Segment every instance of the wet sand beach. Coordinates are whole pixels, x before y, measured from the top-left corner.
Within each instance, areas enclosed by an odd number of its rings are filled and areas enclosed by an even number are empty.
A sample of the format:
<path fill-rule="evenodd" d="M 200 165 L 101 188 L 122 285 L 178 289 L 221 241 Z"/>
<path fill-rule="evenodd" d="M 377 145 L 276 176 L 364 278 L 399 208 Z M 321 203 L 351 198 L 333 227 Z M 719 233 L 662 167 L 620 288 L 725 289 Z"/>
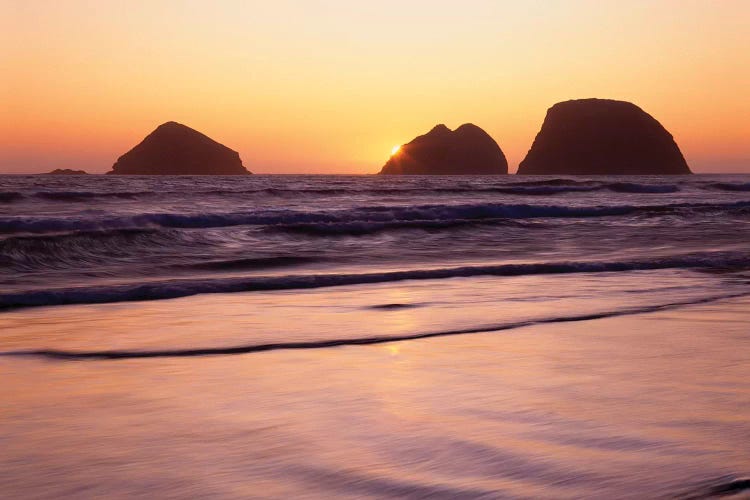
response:
<path fill-rule="evenodd" d="M 737 298 L 640 314 L 529 326 L 500 331 L 370 345 L 197 357 L 74 361 L 32 357 L 0 356 L 2 408 L 0 412 L 0 488 L 8 498 L 132 497 L 307 498 L 370 496 L 376 498 L 558 498 L 700 496 L 723 491 L 741 494 L 750 466 L 750 368 L 745 357 L 749 346 L 750 298 Z M 102 314 L 97 327 L 96 307 L 117 307 L 120 317 L 144 318 L 149 302 L 103 306 L 76 306 L 38 311 L 68 311 L 79 319 L 79 343 L 66 332 L 64 346 L 40 335 L 36 341 L 60 348 L 84 350 L 93 335 L 102 339 L 115 334 Z M 44 330 L 43 321 L 29 319 L 26 329 L 20 324 L 2 334 L 3 351 L 19 350 L 22 340 Z M 253 296 L 235 294 L 165 301 L 189 311 L 203 301 Z M 385 311 L 407 318 L 420 308 Z M 217 331 L 242 324 L 230 317 Z M 157 329 L 142 334 L 161 339 Z"/>

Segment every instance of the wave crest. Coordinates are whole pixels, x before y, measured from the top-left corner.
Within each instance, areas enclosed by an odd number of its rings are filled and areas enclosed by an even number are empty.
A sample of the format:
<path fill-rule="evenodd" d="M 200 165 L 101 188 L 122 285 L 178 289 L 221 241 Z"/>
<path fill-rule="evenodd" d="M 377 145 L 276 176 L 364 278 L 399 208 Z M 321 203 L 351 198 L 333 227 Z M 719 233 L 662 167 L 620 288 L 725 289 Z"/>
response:
<path fill-rule="evenodd" d="M 105 216 L 85 218 L 59 217 L 30 217 L 20 216 L 0 217 L 0 233 L 42 233 L 143 228 L 212 228 L 244 225 L 257 226 L 322 223 L 390 222 L 444 221 L 496 219 L 579 218 L 621 216 L 632 214 L 655 214 L 703 211 L 730 211 L 750 207 L 750 201 L 738 201 L 729 203 L 681 203 L 657 205 L 572 206 L 488 203 L 451 205 L 373 206 L 348 209 L 312 212 L 278 209 L 243 212 L 193 214 L 165 213 L 147 213 L 131 216 Z"/>
<path fill-rule="evenodd" d="M 211 279 L 175 280 L 108 286 L 99 286 L 46 290 L 34 290 L 0 295 L 0 309 L 40 306 L 168 299 L 208 293 L 226 293 L 319 288 L 352 285 L 381 283 L 408 280 L 432 280 L 463 277 L 490 276 L 513 276 L 554 274 L 619 272 L 676 268 L 689 269 L 704 269 L 741 270 L 750 268 L 750 258 L 744 253 L 720 252 L 703 253 L 673 256 L 647 260 L 621 261 L 552 262 L 408 270 L 376 273 L 348 274 L 318 274 L 222 278 Z"/>

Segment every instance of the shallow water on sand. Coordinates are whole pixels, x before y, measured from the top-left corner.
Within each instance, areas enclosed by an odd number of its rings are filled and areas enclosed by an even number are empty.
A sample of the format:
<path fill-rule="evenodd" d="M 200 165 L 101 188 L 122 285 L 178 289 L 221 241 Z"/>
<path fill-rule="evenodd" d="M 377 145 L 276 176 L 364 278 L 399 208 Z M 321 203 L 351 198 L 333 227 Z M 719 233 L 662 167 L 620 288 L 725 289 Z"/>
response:
<path fill-rule="evenodd" d="M 750 373 L 745 354 L 749 347 L 750 299 L 734 299 L 643 314 L 373 345 L 180 358 L 66 361 L 37 357 L 2 357 L 0 487 L 11 498 L 106 496 L 257 498 L 279 497 L 472 498 L 539 498 L 704 496 L 721 490 L 740 491 L 750 467 Z M 107 337 L 109 321 L 94 314 L 78 336 L 87 347 L 95 331 Z M 119 309 L 120 316 L 148 314 L 148 304 L 133 303 Z M 19 336 L 36 332 L 38 321 L 14 329 Z M 68 348 L 75 348 L 75 337 L 58 340 Z M 239 324 L 230 319 L 225 326 L 230 330 Z"/>

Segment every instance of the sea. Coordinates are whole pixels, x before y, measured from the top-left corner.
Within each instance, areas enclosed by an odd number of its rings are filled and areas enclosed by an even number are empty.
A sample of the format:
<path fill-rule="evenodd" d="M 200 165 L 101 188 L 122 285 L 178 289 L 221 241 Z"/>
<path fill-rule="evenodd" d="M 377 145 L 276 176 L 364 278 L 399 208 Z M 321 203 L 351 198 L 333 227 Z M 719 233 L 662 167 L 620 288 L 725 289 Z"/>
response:
<path fill-rule="evenodd" d="M 313 175 L 188 176 L 0 176 L 0 399 L 0 487 L 15 498 L 95 497 L 330 498 L 694 498 L 750 493 L 750 235 L 750 175 L 630 176 L 335 176 Z"/>

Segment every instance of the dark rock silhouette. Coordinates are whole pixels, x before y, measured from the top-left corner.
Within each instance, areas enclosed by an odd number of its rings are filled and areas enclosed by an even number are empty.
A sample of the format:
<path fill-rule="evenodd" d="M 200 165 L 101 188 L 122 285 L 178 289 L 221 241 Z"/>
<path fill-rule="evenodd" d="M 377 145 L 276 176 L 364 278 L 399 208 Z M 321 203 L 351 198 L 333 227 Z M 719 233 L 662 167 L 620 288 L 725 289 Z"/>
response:
<path fill-rule="evenodd" d="M 242 164 L 239 154 L 199 132 L 184 125 L 174 122 L 168 122 L 159 126 L 140 143 L 119 158 L 114 165 L 110 174 L 155 175 L 246 175 L 251 173 Z"/>
<path fill-rule="evenodd" d="M 55 170 L 41 174 L 44 175 L 88 175 L 88 173 L 82 170 L 64 169 L 55 169 Z"/>
<path fill-rule="evenodd" d="M 543 125 L 526 157 L 519 165 L 518 174 L 569 175 L 612 175 L 691 174 L 690 170 L 671 134 L 654 118 L 634 104 L 622 101 L 599 99 L 583 99 L 557 103 L 548 110 Z"/>
<path fill-rule="evenodd" d="M 506 158 L 498 145 L 485 131 L 473 124 L 465 124 L 453 131 L 441 124 L 436 126 L 427 134 L 417 137 L 403 146 L 392 156 L 381 170 L 379 174 L 436 175 L 483 175 L 506 174 L 508 170 Z"/>

